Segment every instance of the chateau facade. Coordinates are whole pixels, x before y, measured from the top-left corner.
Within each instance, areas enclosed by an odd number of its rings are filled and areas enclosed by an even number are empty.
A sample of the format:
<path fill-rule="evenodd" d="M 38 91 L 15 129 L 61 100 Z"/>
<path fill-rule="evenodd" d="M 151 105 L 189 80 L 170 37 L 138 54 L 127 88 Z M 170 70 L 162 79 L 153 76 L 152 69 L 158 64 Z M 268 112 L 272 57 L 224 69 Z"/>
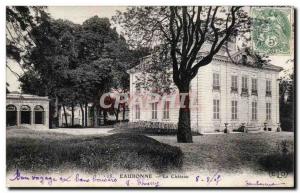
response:
<path fill-rule="evenodd" d="M 242 129 L 248 131 L 252 130 L 259 131 L 276 131 L 280 129 L 279 108 L 279 73 L 283 68 L 269 64 L 259 66 L 252 57 L 245 57 L 244 51 L 236 52 L 232 57 L 235 62 L 227 56 L 224 51 L 220 53 L 216 55 L 211 63 L 199 69 L 197 76 L 192 81 L 190 87 L 190 91 L 195 99 L 190 105 L 191 111 L 191 124 L 192 130 L 200 133 L 223 132 L 226 128 L 230 131 Z M 169 104 L 172 102 L 167 99 L 157 102 L 143 102 L 143 104 L 134 103 L 130 106 L 129 121 L 133 122 L 144 121 L 171 123 L 178 124 L 179 106 Z M 130 78 L 130 95 L 132 96 L 141 90 L 136 87 L 135 83 L 140 73 L 138 66 L 128 71 Z M 177 96 L 175 104 L 180 102 Z"/>

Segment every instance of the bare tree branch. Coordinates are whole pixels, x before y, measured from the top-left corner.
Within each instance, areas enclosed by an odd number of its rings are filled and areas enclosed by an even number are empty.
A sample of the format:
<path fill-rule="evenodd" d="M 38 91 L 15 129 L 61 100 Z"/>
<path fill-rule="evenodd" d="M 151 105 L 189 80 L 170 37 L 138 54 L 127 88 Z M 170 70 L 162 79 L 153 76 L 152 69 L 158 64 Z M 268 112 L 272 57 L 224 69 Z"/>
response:
<path fill-rule="evenodd" d="M 210 53 L 214 51 L 213 50 L 215 49 L 215 47 L 219 40 L 219 36 L 218 29 L 216 29 L 215 24 L 215 18 L 218 8 L 218 6 L 217 6 L 214 11 L 211 21 L 211 27 L 213 31 L 214 35 L 214 41 L 211 47 Z"/>
<path fill-rule="evenodd" d="M 204 30 L 202 33 L 201 26 L 201 22 L 200 15 L 202 10 L 202 6 L 200 9 L 200 11 L 198 7 L 198 14 L 196 22 L 196 24 L 198 27 L 198 31 L 196 34 L 196 41 L 193 48 L 192 48 L 190 53 L 188 57 L 189 58 L 187 68 L 188 71 L 191 71 L 191 68 L 198 54 L 198 53 L 202 46 L 205 41 L 205 37 L 207 32 L 209 21 L 210 15 L 212 8 L 213 7 L 209 7 L 204 28 Z M 201 36 L 200 39 L 199 41 L 199 32 Z"/>
<path fill-rule="evenodd" d="M 179 81 L 178 77 L 179 75 L 178 68 L 178 64 L 176 52 L 177 42 L 176 40 L 178 35 L 178 32 L 175 35 L 174 28 L 175 15 L 177 11 L 175 9 L 177 8 L 171 7 L 170 8 L 171 11 L 170 16 L 170 31 L 172 38 L 171 45 L 171 49 L 170 53 L 172 61 L 173 71 L 173 80 L 176 85 Z M 178 31 L 178 27 L 177 30 Z"/>
<path fill-rule="evenodd" d="M 224 44 L 224 42 L 228 40 L 229 36 L 232 34 L 234 27 L 236 19 L 236 12 L 241 8 L 239 7 L 232 7 L 231 10 L 231 14 L 227 16 L 226 27 L 226 31 L 224 36 L 218 44 L 218 39 L 219 39 L 218 37 L 216 42 L 216 38 L 215 36 L 214 43 L 212 43 L 217 45 L 214 45 L 215 48 L 211 50 L 209 54 L 201 59 L 197 64 L 192 67 L 192 70 L 191 70 L 194 76 L 197 74 L 199 68 L 202 66 L 206 65 L 211 62 L 211 61 L 213 57 L 221 48 Z M 229 21 L 229 17 L 232 17 L 231 22 L 229 26 L 227 26 L 227 21 Z"/>

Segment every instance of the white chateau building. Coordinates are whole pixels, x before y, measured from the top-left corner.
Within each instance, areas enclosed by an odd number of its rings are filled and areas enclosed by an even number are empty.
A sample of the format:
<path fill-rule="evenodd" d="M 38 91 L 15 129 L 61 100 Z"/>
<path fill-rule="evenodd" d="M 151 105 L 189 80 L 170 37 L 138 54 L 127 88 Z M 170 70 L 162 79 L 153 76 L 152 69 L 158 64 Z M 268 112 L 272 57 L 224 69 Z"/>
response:
<path fill-rule="evenodd" d="M 278 77 L 282 68 L 271 64 L 260 67 L 256 64 L 254 57 L 246 56 L 244 51 L 237 51 L 231 55 L 233 60 L 230 59 L 224 49 L 216 55 L 211 63 L 199 69 L 197 76 L 191 81 L 191 93 L 196 99 L 191 107 L 191 124 L 192 130 L 202 133 L 224 131 L 225 127 L 230 131 L 240 129 L 247 130 L 276 131 L 280 129 L 279 108 L 279 84 Z M 130 106 L 129 121 L 132 122 L 145 121 L 171 123 L 178 124 L 179 106 L 171 105 L 168 99 L 157 102 L 145 101 L 138 103 L 134 103 Z M 146 58 L 137 66 L 129 70 L 130 78 L 130 97 L 141 91 L 135 84 L 137 78 L 141 75 L 140 66 L 149 64 L 149 60 Z M 199 57 L 202 57 L 200 52 Z M 177 97 L 177 104 L 179 100 Z"/>

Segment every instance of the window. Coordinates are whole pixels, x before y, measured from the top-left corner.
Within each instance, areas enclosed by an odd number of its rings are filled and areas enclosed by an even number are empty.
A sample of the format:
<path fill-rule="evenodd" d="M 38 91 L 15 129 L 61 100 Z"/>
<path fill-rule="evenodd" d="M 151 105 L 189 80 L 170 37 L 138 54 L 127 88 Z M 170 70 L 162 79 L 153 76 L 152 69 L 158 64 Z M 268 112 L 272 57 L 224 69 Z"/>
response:
<path fill-rule="evenodd" d="M 38 105 L 39 106 L 35 106 L 34 109 L 34 123 L 37 124 L 44 124 L 44 108 L 42 106 Z"/>
<path fill-rule="evenodd" d="M 213 100 L 213 119 L 219 119 L 220 118 L 219 111 L 220 113 L 219 106 L 219 100 Z"/>
<path fill-rule="evenodd" d="M 238 92 L 238 89 L 237 76 L 231 76 L 231 92 Z"/>
<path fill-rule="evenodd" d="M 24 105 L 22 106 L 21 107 L 21 124 L 31 124 L 31 108 L 29 106 L 25 105 Z"/>
<path fill-rule="evenodd" d="M 258 102 L 254 101 L 252 103 L 252 120 L 257 120 L 257 103 Z"/>
<path fill-rule="evenodd" d="M 266 103 L 266 118 L 267 120 L 271 120 L 271 103 Z"/>
<path fill-rule="evenodd" d="M 248 78 L 246 77 L 242 77 L 242 89 L 248 89 Z"/>
<path fill-rule="evenodd" d="M 271 80 L 266 80 L 266 96 L 271 96 Z"/>
<path fill-rule="evenodd" d="M 231 109 L 232 115 L 232 120 L 236 120 L 237 118 L 237 101 L 231 101 L 232 105 Z"/>
<path fill-rule="evenodd" d="M 248 97 L 248 78 L 244 76 L 243 78 L 242 76 L 242 95 L 247 95 Z"/>
<path fill-rule="evenodd" d="M 251 90 L 252 95 L 256 95 L 257 97 L 257 79 L 253 78 L 252 79 L 252 92 Z"/>
<path fill-rule="evenodd" d="M 170 104 L 170 101 L 165 101 L 164 105 L 163 118 L 164 119 L 169 119 Z"/>
<path fill-rule="evenodd" d="M 159 103 L 156 102 L 154 103 L 152 103 L 152 119 L 157 119 L 157 104 Z"/>
<path fill-rule="evenodd" d="M 141 105 L 137 104 L 135 106 L 135 119 L 140 119 L 140 106 Z"/>
<path fill-rule="evenodd" d="M 213 73 L 213 90 L 220 90 L 220 75 L 217 73 Z"/>

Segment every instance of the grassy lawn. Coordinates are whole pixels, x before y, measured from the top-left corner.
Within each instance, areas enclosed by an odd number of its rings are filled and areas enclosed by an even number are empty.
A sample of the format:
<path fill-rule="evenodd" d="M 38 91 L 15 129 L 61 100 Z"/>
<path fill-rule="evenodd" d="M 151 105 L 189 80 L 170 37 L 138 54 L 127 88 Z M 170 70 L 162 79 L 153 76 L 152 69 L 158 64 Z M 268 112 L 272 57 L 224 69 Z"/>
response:
<path fill-rule="evenodd" d="M 59 133 L 47 131 L 20 130 L 12 129 L 7 131 L 7 169 L 11 170 L 16 168 L 33 171 L 42 171 L 47 170 L 56 171 L 67 170 L 100 171 L 113 169 L 129 170 L 133 169 L 148 170 L 153 170 L 159 172 L 163 172 L 172 169 L 181 169 L 185 171 L 195 171 L 218 170 L 226 172 L 241 172 L 244 170 L 249 170 L 256 173 L 264 172 L 270 169 L 285 169 L 292 171 L 293 159 L 293 145 L 294 133 L 285 132 L 277 133 L 270 132 L 258 133 L 213 134 L 193 137 L 194 143 L 190 144 L 178 144 L 176 141 L 176 136 L 166 135 L 150 135 L 146 136 L 138 134 L 124 133 L 113 134 L 108 136 L 98 135 L 72 135 L 64 133 Z"/>
<path fill-rule="evenodd" d="M 38 131 L 22 129 L 9 129 L 7 132 L 7 170 L 10 171 L 17 169 L 39 172 L 55 172 L 73 170 L 80 170 L 86 172 L 93 172 L 109 170 L 129 170 L 133 169 L 144 170 L 149 170 L 159 172 L 164 172 L 170 169 L 181 169 L 183 155 L 180 148 L 161 143 L 151 138 L 142 135 L 126 134 L 115 134 L 107 136 L 99 135 L 88 136 L 86 135 L 82 136 L 51 132 L 52 131 Z"/>
<path fill-rule="evenodd" d="M 216 170 L 232 172 L 240 172 L 244 170 L 250 170 L 255 173 L 263 172 L 269 168 L 270 163 L 261 162 L 265 159 L 269 159 L 273 163 L 277 161 L 276 158 L 282 154 L 282 141 L 286 142 L 288 151 L 287 156 L 287 161 L 288 166 L 283 166 L 289 168 L 293 165 L 291 161 L 293 158 L 293 133 L 286 132 L 276 133 L 267 132 L 265 133 L 246 133 L 224 134 L 215 134 L 199 136 L 193 136 L 194 144 L 178 144 L 176 141 L 176 137 L 172 136 L 152 136 L 152 138 L 170 145 L 180 147 L 184 154 L 183 163 L 183 169 L 188 171 L 211 170 Z M 278 169 L 278 165 L 273 166 Z"/>

